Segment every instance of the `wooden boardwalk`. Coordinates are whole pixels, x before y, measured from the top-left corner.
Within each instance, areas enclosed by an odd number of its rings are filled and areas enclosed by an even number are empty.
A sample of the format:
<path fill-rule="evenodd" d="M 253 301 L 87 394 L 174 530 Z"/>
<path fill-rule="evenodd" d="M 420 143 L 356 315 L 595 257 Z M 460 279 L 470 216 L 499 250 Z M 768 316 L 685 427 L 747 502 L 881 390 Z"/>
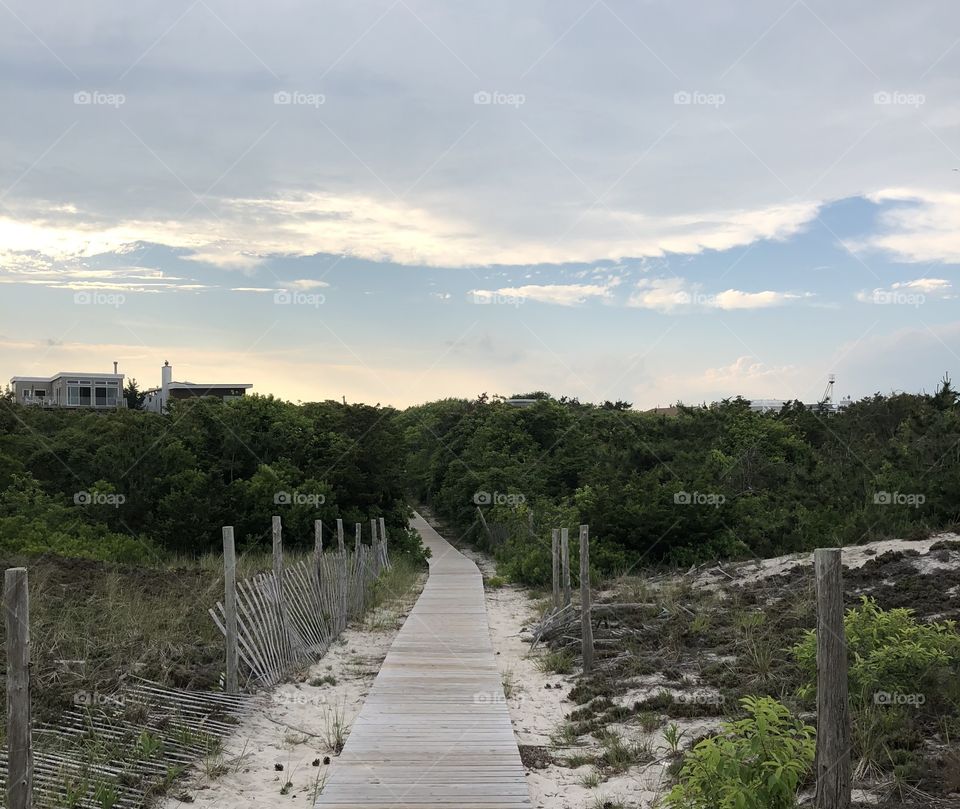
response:
<path fill-rule="evenodd" d="M 329 780 L 314 805 L 334 809 L 361 807 L 483 809 L 530 809 L 532 805 L 490 641 L 481 576 L 477 568 L 417 515 L 412 523 L 432 552 L 428 582 L 390 650 L 339 757 L 335 759 Z"/>

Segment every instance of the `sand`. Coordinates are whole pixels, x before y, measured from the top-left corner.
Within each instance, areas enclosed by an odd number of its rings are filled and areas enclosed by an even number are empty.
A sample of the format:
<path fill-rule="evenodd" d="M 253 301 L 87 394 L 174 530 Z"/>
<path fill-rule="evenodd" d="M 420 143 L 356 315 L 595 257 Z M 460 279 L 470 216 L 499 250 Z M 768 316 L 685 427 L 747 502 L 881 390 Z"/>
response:
<path fill-rule="evenodd" d="M 342 725 L 346 736 L 413 600 L 392 614 L 373 618 L 361 627 L 351 627 L 320 662 L 296 682 L 282 685 L 262 697 L 262 705 L 250 715 L 227 742 L 223 755 L 202 762 L 159 805 L 164 809 L 186 805 L 235 809 L 288 806 L 311 806 L 331 767 L 336 767 L 335 747 L 336 725 Z M 583 809 L 612 801 L 639 807 L 652 807 L 669 788 L 669 749 L 662 728 L 646 734 L 635 725 L 613 726 L 626 740 L 649 744 L 655 759 L 591 787 L 583 782 L 594 771 L 590 764 L 575 768 L 543 763 L 545 747 L 556 761 L 571 755 L 598 751 L 599 743 L 587 736 L 566 747 L 557 734 L 574 705 L 567 697 L 576 677 L 543 673 L 536 665 L 544 650 L 530 651 L 528 628 L 537 620 L 543 607 L 523 588 L 509 585 L 485 591 L 491 639 L 504 684 L 513 726 L 524 756 L 532 804 L 539 809 Z M 798 564 L 812 564 L 812 554 L 797 554 L 696 572 L 695 582 L 708 588 L 723 580 L 752 581 L 785 572 Z M 933 543 L 958 536 L 946 534 L 919 541 L 889 540 L 843 549 L 843 563 L 854 568 L 884 552 L 911 549 L 921 553 L 916 565 L 935 564 L 934 559 L 925 559 Z M 663 689 L 658 677 L 639 678 L 621 699 L 626 705 Z M 676 721 L 687 741 L 718 725 L 716 719 Z M 490 577 L 496 574 L 495 564 L 485 555 L 460 547 Z M 326 674 L 336 678 L 336 684 L 309 685 Z M 323 764 L 328 755 L 332 764 Z"/>
<path fill-rule="evenodd" d="M 259 698 L 259 703 L 226 743 L 223 753 L 201 762 L 157 805 L 163 809 L 173 809 L 188 806 L 222 809 L 263 809 L 288 806 L 311 807 L 336 759 L 335 750 L 338 736 L 345 740 L 382 663 L 413 602 L 412 596 L 406 603 L 389 607 L 367 617 L 362 625 L 348 628 L 323 658 L 293 682 L 282 684 Z M 323 677 L 335 677 L 335 684 L 318 683 Z"/>

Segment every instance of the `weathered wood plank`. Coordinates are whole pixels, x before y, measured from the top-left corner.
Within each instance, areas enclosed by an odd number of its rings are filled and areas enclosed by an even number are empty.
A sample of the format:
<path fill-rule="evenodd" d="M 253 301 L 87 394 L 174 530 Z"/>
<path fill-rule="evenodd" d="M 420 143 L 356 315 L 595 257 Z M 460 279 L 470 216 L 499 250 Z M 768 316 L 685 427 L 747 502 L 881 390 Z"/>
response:
<path fill-rule="evenodd" d="M 432 552 L 429 581 L 390 650 L 339 757 L 334 762 L 329 779 L 315 805 L 329 809 L 388 806 L 397 809 L 443 805 L 460 809 L 531 809 L 531 803 L 522 766 L 490 640 L 481 576 L 475 564 L 458 552 L 416 515 L 412 523 Z"/>

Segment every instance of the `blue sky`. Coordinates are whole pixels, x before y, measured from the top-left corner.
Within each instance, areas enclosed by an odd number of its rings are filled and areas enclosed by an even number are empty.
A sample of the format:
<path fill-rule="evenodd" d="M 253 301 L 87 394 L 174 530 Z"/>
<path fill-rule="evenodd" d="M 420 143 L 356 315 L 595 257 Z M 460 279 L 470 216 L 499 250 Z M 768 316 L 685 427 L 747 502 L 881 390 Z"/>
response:
<path fill-rule="evenodd" d="M 944 372 L 960 373 L 957 265 L 960 261 L 959 9 L 944 1 L 909 9 L 892 2 L 717 2 L 696 4 L 592 2 L 449 4 L 437 2 L 275 3 L 267 16 L 258 4 L 197 1 L 177 4 L 94 2 L 83 8 L 13 2 L 0 7 L 0 89 L 8 110 L 0 134 L 0 361 L 6 375 L 120 368 L 151 386 L 168 359 L 178 379 L 253 383 L 257 391 L 297 400 L 340 398 L 402 405 L 447 396 L 546 390 L 587 400 L 625 399 L 643 407 L 732 396 L 817 399 L 832 372 L 843 395 L 933 388 Z"/>

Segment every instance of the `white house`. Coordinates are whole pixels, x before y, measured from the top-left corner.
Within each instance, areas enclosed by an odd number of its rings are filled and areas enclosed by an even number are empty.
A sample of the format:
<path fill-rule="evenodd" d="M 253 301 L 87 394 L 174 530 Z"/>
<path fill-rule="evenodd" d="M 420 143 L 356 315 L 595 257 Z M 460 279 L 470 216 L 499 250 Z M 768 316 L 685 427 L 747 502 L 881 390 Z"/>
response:
<path fill-rule="evenodd" d="M 161 375 L 161 386 L 145 391 L 145 397 L 143 405 L 144 410 L 160 413 L 165 412 L 170 400 L 212 396 L 224 400 L 228 400 L 243 397 L 246 391 L 254 386 L 249 383 L 205 383 L 177 382 L 172 380 L 172 367 L 165 361 Z"/>
<path fill-rule="evenodd" d="M 126 401 L 123 395 L 124 375 L 116 372 L 116 362 L 113 373 L 68 372 L 62 371 L 49 377 L 29 376 L 13 376 L 10 381 L 15 400 L 20 404 L 52 408 L 96 409 L 114 409 L 126 407 Z"/>

